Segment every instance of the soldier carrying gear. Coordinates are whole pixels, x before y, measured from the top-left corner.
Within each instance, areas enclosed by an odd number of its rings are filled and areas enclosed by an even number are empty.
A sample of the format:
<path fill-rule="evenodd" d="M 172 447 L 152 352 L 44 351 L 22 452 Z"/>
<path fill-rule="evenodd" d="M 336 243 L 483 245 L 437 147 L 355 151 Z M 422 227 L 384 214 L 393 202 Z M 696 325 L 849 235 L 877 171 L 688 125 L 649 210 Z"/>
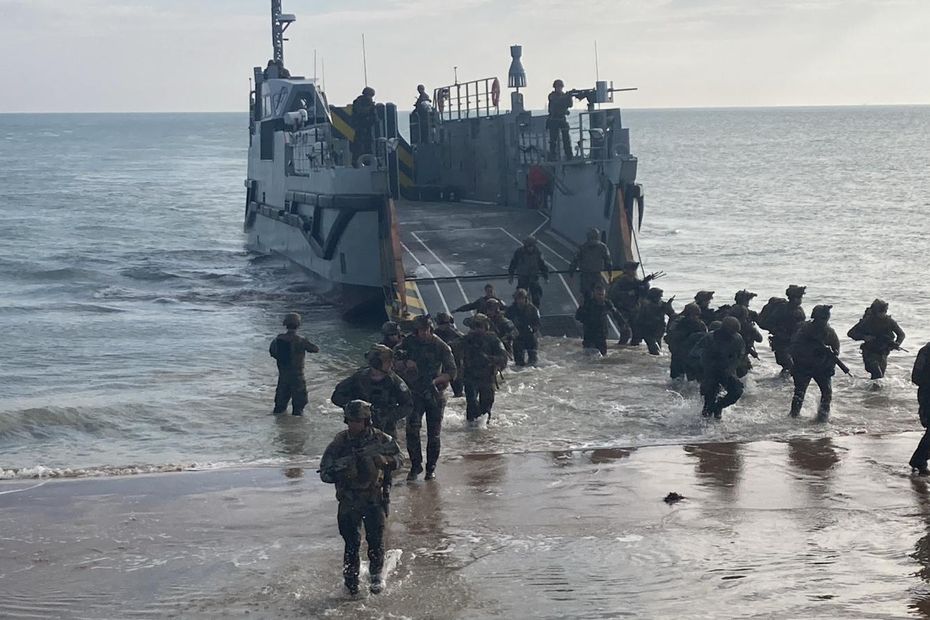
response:
<path fill-rule="evenodd" d="M 622 321 L 622 317 L 613 304 L 606 297 L 606 293 L 602 284 L 598 283 L 593 289 L 591 296 L 585 299 L 576 311 L 575 319 L 583 325 L 583 336 L 582 345 L 584 349 L 597 349 L 603 357 L 607 355 L 607 345 L 606 340 L 609 327 L 608 317 L 612 317 L 617 321 Z"/>
<path fill-rule="evenodd" d="M 790 417 L 799 416 L 808 386 L 813 379 L 821 390 L 821 398 L 816 420 L 825 423 L 829 417 L 832 398 L 832 380 L 841 346 L 836 333 L 829 324 L 831 305 L 816 305 L 811 312 L 811 320 L 805 322 L 792 338 L 790 353 L 793 361 L 792 374 L 794 382 L 794 395 L 791 402 Z"/>
<path fill-rule="evenodd" d="M 533 305 L 539 309 L 543 292 L 538 280 L 541 276 L 547 283 L 549 279 L 549 270 L 538 247 L 536 240 L 532 237 L 527 237 L 524 241 L 522 246 L 515 251 L 508 267 L 508 282 L 512 284 L 515 274 L 517 278 L 517 288 L 526 289 L 532 298 Z"/>
<path fill-rule="evenodd" d="M 516 366 L 535 365 L 538 360 L 538 339 L 537 335 L 540 329 L 540 315 L 535 305 L 529 301 L 528 291 L 519 287 L 514 294 L 514 303 L 507 310 L 505 314 L 515 327 L 517 334 L 513 342 L 513 354 Z"/>
<path fill-rule="evenodd" d="M 701 387 L 704 403 L 702 414 L 706 417 L 712 416 L 717 419 L 722 418 L 722 410 L 738 401 L 743 392 L 743 385 L 737 375 L 739 364 L 745 353 L 744 343 L 740 331 L 740 321 L 733 317 L 727 317 L 722 320 L 720 328 L 713 332 L 702 353 L 702 361 L 703 373 Z M 718 398 L 721 385 L 726 391 L 725 396 Z"/>
<path fill-rule="evenodd" d="M 755 349 L 755 342 L 763 342 L 763 336 L 755 326 L 751 318 L 750 312 L 746 306 L 738 304 L 730 307 L 727 311 L 728 315 L 737 319 L 741 325 L 740 333 L 743 338 L 746 349 L 746 355 L 740 370 L 739 377 L 745 376 L 752 367 L 750 356 L 754 358 L 758 359 L 758 355 Z"/>
<path fill-rule="evenodd" d="M 918 413 L 921 424 L 926 430 L 908 463 L 914 472 L 921 476 L 930 476 L 930 471 L 927 466 L 928 458 L 930 454 L 930 343 L 927 343 L 918 351 L 912 371 L 911 380 L 918 388 L 917 396 L 919 409 Z"/>
<path fill-rule="evenodd" d="M 477 299 L 472 302 L 459 307 L 454 310 L 455 313 L 470 311 L 474 311 L 478 313 L 487 314 L 487 305 L 491 300 L 495 300 L 503 306 L 503 302 L 496 296 L 493 284 L 488 283 L 484 287 L 484 296 Z"/>
<path fill-rule="evenodd" d="M 714 291 L 710 291 L 702 290 L 695 294 L 694 299 L 694 303 L 700 308 L 702 321 L 707 325 L 711 322 L 719 318 L 716 311 L 711 308 L 710 304 L 714 296 Z"/>
<path fill-rule="evenodd" d="M 642 340 L 641 336 L 637 335 L 633 343 L 633 327 L 642 298 L 649 289 L 652 276 L 644 280 L 638 277 L 637 273 L 640 263 L 635 261 L 628 261 L 623 265 L 621 274 L 610 283 L 607 296 L 624 320 L 616 325 L 620 333 L 618 344 L 622 345 L 629 344 L 638 346 Z"/>
<path fill-rule="evenodd" d="M 367 543 L 372 593 L 378 593 L 383 589 L 382 571 L 384 556 L 384 532 L 387 515 L 382 500 L 384 476 L 403 465 L 403 461 L 396 441 L 371 425 L 371 404 L 363 400 L 352 400 L 345 404 L 344 420 L 348 428 L 338 434 L 325 450 L 321 460 L 319 472 L 322 482 L 336 484 L 336 496 L 339 503 L 337 518 L 339 531 L 345 542 L 343 574 L 346 587 L 352 595 L 358 593 L 359 555 L 361 540 L 361 529 L 364 524 Z"/>
<path fill-rule="evenodd" d="M 686 305 L 681 314 L 669 323 L 665 339 L 670 351 L 670 376 L 674 379 L 685 375 L 690 381 L 697 378 L 693 373 L 689 373 L 689 364 L 688 359 L 690 351 L 702 335 L 707 332 L 707 327 L 700 317 L 701 311 L 699 306 L 693 302 Z"/>
<path fill-rule="evenodd" d="M 776 361 L 782 368 L 782 376 L 787 376 L 790 372 L 793 365 L 790 352 L 792 338 L 807 318 L 801 304 L 807 287 L 790 284 L 786 290 L 787 299 L 774 297 L 762 308 L 758 318 L 759 326 L 770 332 L 770 347 L 775 355 Z"/>
<path fill-rule="evenodd" d="M 505 368 L 507 363 L 507 353 L 501 341 L 491 329 L 491 322 L 487 316 L 478 313 L 471 322 L 471 331 L 463 337 L 461 343 L 462 351 L 464 387 L 466 402 L 466 418 L 470 423 L 487 414 L 490 422 L 496 384 L 495 378 L 497 373 Z"/>
<path fill-rule="evenodd" d="M 848 335 L 851 339 L 864 342 L 860 347 L 865 368 L 870 374 L 872 379 L 878 379 L 884 377 L 886 371 L 888 354 L 893 350 L 900 349 L 905 337 L 905 333 L 891 316 L 887 314 L 888 303 L 880 299 L 875 299 L 857 324 L 849 330 Z"/>
<path fill-rule="evenodd" d="M 568 269 L 573 279 L 575 270 L 581 270 L 580 288 L 583 299 L 590 296 L 595 286 L 602 282 L 601 272 L 605 270 L 608 274 L 608 279 L 612 279 L 612 268 L 610 252 L 606 245 L 600 239 L 600 232 L 596 227 L 588 230 L 586 242 L 580 246 Z"/>
<path fill-rule="evenodd" d="M 503 306 L 498 300 L 493 299 L 488 302 L 486 315 L 490 323 L 490 328 L 502 342 L 509 357 L 513 358 L 513 346 L 517 331 L 512 321 L 507 318 L 502 312 Z M 470 326 L 473 319 L 466 319 L 466 326 Z"/>
<path fill-rule="evenodd" d="M 662 301 L 663 290 L 659 288 L 651 288 L 646 292 L 645 297 L 639 304 L 633 316 L 632 327 L 632 337 L 631 344 L 638 345 L 640 341 L 644 341 L 650 354 L 659 356 L 661 341 L 666 329 L 666 317 L 671 319 L 676 316 L 671 304 L 672 300 Z"/>
<path fill-rule="evenodd" d="M 420 437 L 420 431 L 425 415 L 427 428 L 426 467 L 426 480 L 433 479 L 441 448 L 441 430 L 445 404 L 444 390 L 456 375 L 457 367 L 450 347 L 438 336 L 433 333 L 433 321 L 428 316 L 422 315 L 413 320 L 414 333 L 406 337 L 394 352 L 396 356 L 405 360 L 404 377 L 413 395 L 413 409 L 407 419 L 406 442 L 411 464 L 407 479 L 413 481 L 423 470 L 423 455 Z"/>
<path fill-rule="evenodd" d="M 454 318 L 446 312 L 441 312 L 436 315 L 437 328 L 433 331 L 451 348 L 457 367 L 457 372 L 451 383 L 452 390 L 455 397 L 460 397 L 464 394 L 463 381 L 461 373 L 461 360 L 459 343 L 464 334 L 457 329 L 454 322 Z"/>
<path fill-rule="evenodd" d="M 573 104 L 573 98 L 571 94 L 564 92 L 564 82 L 560 79 L 556 79 L 553 83 L 553 90 L 548 97 L 548 117 L 546 123 L 546 127 L 549 133 L 549 155 L 551 160 L 558 160 L 558 148 L 560 137 L 566 160 L 571 160 L 573 155 L 567 119 L 569 111 Z"/>
<path fill-rule="evenodd" d="M 276 360 L 279 375 L 275 395 L 274 414 L 285 413 L 289 402 L 292 402 L 292 415 L 301 416 L 308 400 L 304 369 L 305 353 L 319 353 L 319 347 L 296 333 L 301 323 L 301 316 L 296 313 L 287 313 L 284 318 L 283 323 L 287 331 L 276 336 L 269 346 L 269 355 Z"/>

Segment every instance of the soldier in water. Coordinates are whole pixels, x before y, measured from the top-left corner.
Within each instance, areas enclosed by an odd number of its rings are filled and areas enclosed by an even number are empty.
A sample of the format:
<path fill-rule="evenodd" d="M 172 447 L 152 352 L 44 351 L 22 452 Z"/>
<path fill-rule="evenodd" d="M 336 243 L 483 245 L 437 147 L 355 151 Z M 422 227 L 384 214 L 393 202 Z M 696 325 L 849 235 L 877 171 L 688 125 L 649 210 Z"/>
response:
<path fill-rule="evenodd" d="M 536 365 L 538 360 L 538 334 L 541 323 L 538 309 L 529 300 L 528 291 L 519 287 L 514 294 L 514 303 L 508 307 L 505 315 L 513 323 L 517 333 L 513 343 L 513 355 L 516 366 Z"/>
<path fill-rule="evenodd" d="M 595 286 L 603 281 L 601 271 L 607 271 L 609 280 L 612 276 L 612 267 L 609 249 L 600 239 L 600 232 L 596 227 L 588 230 L 586 242 L 580 246 L 568 269 L 571 273 L 570 277 L 574 278 L 574 271 L 581 270 L 580 287 L 583 299 L 589 298 Z"/>
<path fill-rule="evenodd" d="M 459 397 L 463 396 L 463 380 L 461 374 L 461 360 L 459 344 L 464 335 L 455 325 L 454 317 L 445 312 L 441 312 L 436 315 L 436 321 L 437 325 L 434 333 L 441 338 L 451 349 L 457 366 L 457 374 L 454 378 L 451 384 L 454 397 Z"/>
<path fill-rule="evenodd" d="M 278 335 L 270 344 L 269 353 L 276 361 L 279 375 L 275 395 L 274 414 L 281 414 L 285 412 L 290 401 L 292 405 L 292 415 L 301 416 L 304 408 L 308 402 L 308 398 L 304 370 L 305 353 L 319 353 L 319 347 L 296 333 L 301 323 L 301 316 L 296 313 L 289 313 L 284 316 L 283 324 L 287 331 Z"/>
<path fill-rule="evenodd" d="M 859 321 L 847 334 L 851 339 L 864 342 L 860 347 L 865 368 L 870 374 L 872 379 L 878 379 L 884 377 L 886 371 L 888 355 L 892 350 L 899 349 L 905 338 L 905 333 L 896 322 L 888 313 L 888 303 L 880 299 L 875 299 Z"/>
<path fill-rule="evenodd" d="M 637 345 L 644 341 L 651 355 L 660 355 L 661 341 L 666 329 L 666 317 L 671 320 L 676 316 L 672 306 L 672 299 L 662 301 L 663 290 L 659 288 L 651 288 L 646 292 L 645 297 L 638 305 L 633 317 L 631 345 Z"/>
<path fill-rule="evenodd" d="M 704 400 L 703 415 L 707 417 L 712 416 L 717 419 L 721 419 L 723 409 L 737 402 L 743 393 L 743 385 L 737 375 L 739 363 L 745 353 L 744 343 L 740 333 L 740 323 L 735 317 L 725 317 L 721 323 L 721 327 L 714 331 L 702 354 L 702 374 L 701 389 Z M 718 399 L 720 387 L 726 390 L 726 394 Z"/>
<path fill-rule="evenodd" d="M 918 413 L 921 424 L 926 430 L 909 462 L 913 471 L 922 476 L 930 476 L 930 471 L 927 466 L 928 458 L 930 454 L 930 343 L 926 343 L 918 352 L 912 371 L 911 379 L 914 384 L 918 386 L 917 398 L 918 402 Z"/>
<path fill-rule="evenodd" d="M 423 470 L 423 454 L 421 446 L 420 432 L 425 415 L 427 428 L 426 469 L 425 480 L 433 480 L 441 448 L 441 430 L 446 400 L 443 392 L 456 375 L 457 367 L 450 347 L 433 333 L 434 325 L 430 316 L 420 315 L 413 320 L 414 333 L 405 338 L 395 351 L 395 356 L 405 364 L 404 377 L 413 395 L 413 410 L 407 420 L 406 435 L 407 450 L 411 461 L 407 480 L 414 481 Z"/>
<path fill-rule="evenodd" d="M 523 241 L 523 245 L 514 252 L 508 268 L 508 280 L 512 285 L 515 274 L 517 278 L 517 288 L 527 290 L 531 297 L 534 307 L 539 308 L 541 303 L 542 289 L 539 283 L 540 276 L 548 283 L 549 275 L 549 270 L 538 247 L 536 239 L 528 237 Z"/>
<path fill-rule="evenodd" d="M 801 304 L 807 287 L 792 284 L 787 287 L 786 292 L 787 299 L 774 297 L 762 308 L 758 318 L 758 325 L 770 333 L 770 345 L 777 362 L 782 368 L 782 377 L 789 376 L 793 364 L 790 353 L 791 342 L 794 335 L 804 322 L 807 317 Z"/>
<path fill-rule="evenodd" d="M 707 332 L 707 326 L 700 318 L 700 308 L 694 303 L 689 303 L 684 308 L 682 313 L 669 322 L 665 340 L 669 348 L 670 356 L 670 375 L 673 380 L 688 375 L 689 357 L 691 349 L 700 336 Z"/>
<path fill-rule="evenodd" d="M 392 437 L 372 427 L 370 403 L 362 400 L 351 400 L 344 408 L 344 420 L 348 429 L 339 433 L 325 450 L 321 460 L 319 473 L 323 482 L 336 485 L 336 495 L 338 502 L 337 522 L 339 531 L 345 542 L 343 573 L 346 588 L 353 595 L 358 593 L 360 560 L 361 530 L 364 525 L 368 551 L 371 593 L 379 593 L 383 590 L 384 532 L 387 516 L 382 497 L 384 476 L 402 466 L 403 461 L 396 443 Z"/>
<path fill-rule="evenodd" d="M 508 357 L 502 343 L 492 330 L 489 319 L 481 314 L 476 314 L 471 321 L 471 331 L 461 340 L 464 385 L 466 401 L 466 419 L 471 423 L 483 415 L 487 415 L 490 422 L 496 386 L 496 373 L 506 368 Z"/>
<path fill-rule="evenodd" d="M 793 363 L 792 372 L 794 383 L 794 395 L 791 402 L 790 417 L 798 417 L 800 413 L 808 386 L 812 380 L 819 386 L 821 397 L 816 420 L 825 423 L 829 417 L 832 398 L 832 378 L 835 373 L 836 361 L 840 351 L 840 344 L 836 333 L 828 323 L 832 306 L 828 305 L 818 305 L 812 309 L 811 320 L 805 322 L 795 334 L 791 343 L 790 352 Z"/>
<path fill-rule="evenodd" d="M 606 297 L 606 292 L 603 284 L 599 283 L 594 286 L 592 294 L 578 308 L 574 318 L 581 323 L 583 328 L 583 337 L 582 346 L 586 349 L 597 349 L 603 357 L 607 355 L 607 335 L 609 328 L 608 317 L 612 317 L 616 320 L 623 320 L 614 306 Z"/>

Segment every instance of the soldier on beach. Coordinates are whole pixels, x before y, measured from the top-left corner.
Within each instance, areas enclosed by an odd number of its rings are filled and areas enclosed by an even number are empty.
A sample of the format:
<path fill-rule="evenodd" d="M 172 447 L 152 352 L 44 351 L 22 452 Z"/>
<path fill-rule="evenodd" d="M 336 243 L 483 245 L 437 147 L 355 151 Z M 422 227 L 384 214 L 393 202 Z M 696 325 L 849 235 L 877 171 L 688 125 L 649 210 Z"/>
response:
<path fill-rule="evenodd" d="M 322 482 L 335 484 L 338 503 L 337 519 L 339 531 L 345 542 L 343 573 L 345 585 L 352 595 L 358 593 L 360 560 L 361 530 L 364 525 L 368 551 L 371 593 L 381 593 L 383 586 L 382 572 L 384 557 L 384 532 L 387 516 L 382 497 L 384 476 L 403 465 L 403 460 L 396 442 L 388 435 L 374 428 L 371 421 L 371 405 L 363 400 L 351 400 L 345 407 L 344 420 L 348 428 L 338 434 L 325 450 L 321 460 L 319 472 Z"/>
<path fill-rule="evenodd" d="M 684 308 L 681 314 L 669 323 L 665 338 L 670 354 L 670 375 L 673 380 L 686 375 L 689 380 L 693 378 L 688 371 L 688 359 L 691 349 L 699 337 L 707 332 L 707 327 L 700 317 L 701 312 L 696 303 L 689 303 Z"/>
<path fill-rule="evenodd" d="M 875 299 L 859 321 L 847 334 L 851 339 L 864 342 L 860 348 L 865 368 L 870 374 L 872 379 L 878 379 L 884 377 L 886 371 L 888 355 L 893 350 L 899 349 L 905 338 L 905 333 L 896 322 L 888 313 L 888 303 L 880 299 Z"/>
<path fill-rule="evenodd" d="M 745 352 L 743 340 L 739 333 L 740 327 L 739 321 L 733 317 L 725 317 L 721 323 L 721 327 L 715 331 L 703 351 L 702 356 L 703 375 L 701 385 L 701 389 L 704 400 L 703 415 L 707 417 L 712 416 L 717 419 L 722 418 L 722 410 L 738 401 L 743 392 L 743 385 L 737 375 L 739 363 Z M 719 391 L 722 386 L 727 392 L 723 397 L 718 398 Z"/>
<path fill-rule="evenodd" d="M 549 275 L 549 270 L 538 247 L 536 239 L 532 237 L 527 237 L 520 248 L 515 250 L 508 268 L 509 283 L 513 284 L 513 279 L 516 274 L 518 289 L 526 289 L 530 295 L 534 306 L 539 309 L 541 303 L 542 289 L 539 283 L 540 276 L 548 283 Z"/>
<path fill-rule="evenodd" d="M 600 231 L 596 228 L 592 228 L 588 231 L 586 241 L 579 248 L 568 269 L 573 280 L 575 270 L 580 270 L 581 274 L 580 281 L 580 288 L 583 299 L 587 299 L 592 293 L 595 285 L 602 283 L 601 271 L 606 271 L 610 279 L 612 275 L 611 257 L 608 247 L 600 239 Z"/>
<path fill-rule="evenodd" d="M 794 383 L 794 395 L 791 402 L 790 417 L 799 416 L 807 389 L 811 381 L 815 381 L 821 391 L 821 398 L 816 420 L 825 423 L 829 417 L 832 398 L 832 378 L 835 373 L 836 361 L 840 351 L 840 344 L 836 333 L 829 324 L 831 305 L 819 305 L 814 307 L 811 313 L 811 320 L 805 322 L 793 337 L 790 352 L 793 363 L 792 372 Z"/>
<path fill-rule="evenodd" d="M 930 471 L 927 466 L 930 455 L 930 343 L 926 343 L 918 352 L 912 371 L 911 380 L 918 388 L 917 399 L 919 408 L 918 413 L 921 424 L 926 430 L 909 462 L 912 470 L 922 476 L 930 476 Z"/>
<path fill-rule="evenodd" d="M 758 325 L 770 333 L 769 342 L 778 364 L 782 369 L 781 373 L 783 377 L 790 375 L 793 364 L 790 352 L 792 338 L 804 322 L 806 318 L 806 314 L 801 304 L 807 287 L 792 284 L 787 287 L 786 292 L 787 299 L 774 297 L 762 308 L 758 318 Z"/>
<path fill-rule="evenodd" d="M 640 301 L 633 315 L 631 345 L 638 346 L 641 341 L 645 343 L 650 354 L 659 356 L 661 341 L 666 329 L 666 318 L 671 319 L 675 317 L 675 313 L 672 307 L 672 300 L 662 301 L 663 290 L 659 288 L 651 288 L 646 293 L 644 299 Z"/>
<path fill-rule="evenodd" d="M 466 402 L 466 419 L 471 422 L 486 414 L 490 420 L 496 386 L 496 373 L 506 368 L 508 357 L 503 344 L 491 329 L 490 320 L 485 316 L 477 313 L 471 321 L 471 330 L 461 341 L 462 370 Z"/>
<path fill-rule="evenodd" d="M 360 369 L 347 378 L 338 383 L 331 397 L 331 402 L 344 409 L 352 400 L 362 400 L 370 403 L 373 427 L 396 439 L 396 425 L 398 421 L 407 419 L 413 408 L 413 400 L 407 385 L 393 370 L 394 359 L 392 350 L 385 345 L 374 344 L 366 355 L 368 366 Z M 384 477 L 382 499 L 385 511 L 389 510 L 390 495 L 392 484 L 391 472 L 387 472 Z"/>
<path fill-rule="evenodd" d="M 301 323 L 301 316 L 296 313 L 287 313 L 284 318 L 283 323 L 287 331 L 278 335 L 271 343 L 269 349 L 270 356 L 276 360 L 279 375 L 275 395 L 274 414 L 283 414 L 287 409 L 288 403 L 291 402 L 293 416 L 301 416 L 308 400 L 304 369 L 305 353 L 319 353 L 319 347 L 296 333 Z"/>
<path fill-rule="evenodd" d="M 444 390 L 456 375 L 457 367 L 450 347 L 433 333 L 434 326 L 431 317 L 420 315 L 413 321 L 414 333 L 406 337 L 395 351 L 395 356 L 405 364 L 404 377 L 413 395 L 413 410 L 407 419 L 406 434 L 406 444 L 411 463 L 407 480 L 414 481 L 423 470 L 423 454 L 421 445 L 420 432 L 425 415 L 427 428 L 426 467 L 425 479 L 430 480 L 434 478 L 441 447 L 440 437 L 445 405 Z"/>

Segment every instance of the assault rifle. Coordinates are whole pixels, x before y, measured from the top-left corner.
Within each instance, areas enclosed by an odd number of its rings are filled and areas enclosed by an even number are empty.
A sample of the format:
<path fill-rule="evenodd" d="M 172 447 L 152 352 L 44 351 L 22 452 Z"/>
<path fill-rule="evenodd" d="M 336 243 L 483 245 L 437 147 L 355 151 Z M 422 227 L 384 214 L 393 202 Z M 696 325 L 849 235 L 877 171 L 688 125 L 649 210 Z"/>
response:
<path fill-rule="evenodd" d="M 332 475 L 344 471 L 349 468 L 360 458 L 371 458 L 380 454 L 387 456 L 389 455 L 384 451 L 385 445 L 378 442 L 373 442 L 362 448 L 355 448 L 351 454 L 335 459 L 326 470 L 326 473 Z M 316 472 L 321 474 L 322 468 Z"/>
<path fill-rule="evenodd" d="M 847 375 L 851 376 L 851 372 L 848 366 L 842 361 L 834 350 L 828 345 L 824 344 L 824 347 L 828 352 L 838 367 Z"/>

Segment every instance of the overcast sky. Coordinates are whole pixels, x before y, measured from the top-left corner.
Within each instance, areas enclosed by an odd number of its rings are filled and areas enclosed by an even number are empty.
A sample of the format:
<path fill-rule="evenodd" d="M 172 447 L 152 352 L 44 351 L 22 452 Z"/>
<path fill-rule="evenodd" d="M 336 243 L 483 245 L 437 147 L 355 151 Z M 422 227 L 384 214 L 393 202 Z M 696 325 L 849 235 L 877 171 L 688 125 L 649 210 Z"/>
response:
<path fill-rule="evenodd" d="M 330 103 L 349 103 L 363 85 L 360 33 L 365 33 L 368 52 L 368 76 L 381 101 L 394 101 L 405 108 L 413 102 L 418 81 L 432 88 L 452 82 L 454 64 L 462 81 L 497 75 L 506 83 L 510 44 L 523 44 L 528 83 L 527 107 L 542 108 L 553 78 L 562 77 L 569 87 L 591 87 L 595 79 L 594 40 L 598 42 L 600 78 L 641 89 L 621 96 L 626 107 L 750 106 L 930 103 L 930 0 L 363 0 L 284 0 L 284 10 L 299 17 L 290 30 L 284 60 L 294 74 L 312 75 L 314 49 L 324 67 Z M 270 2 L 266 0 L 0 0 L 0 112 L 245 111 L 252 65 L 264 65 L 270 55 Z"/>

